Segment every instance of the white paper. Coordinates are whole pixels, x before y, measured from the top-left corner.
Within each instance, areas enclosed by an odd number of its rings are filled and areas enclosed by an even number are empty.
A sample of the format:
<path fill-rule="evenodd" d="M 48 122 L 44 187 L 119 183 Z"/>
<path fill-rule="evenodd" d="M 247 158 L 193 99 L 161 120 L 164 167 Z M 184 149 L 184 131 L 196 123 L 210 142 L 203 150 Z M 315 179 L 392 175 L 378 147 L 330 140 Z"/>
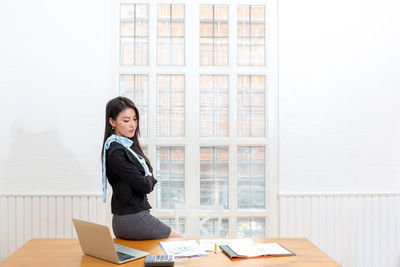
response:
<path fill-rule="evenodd" d="M 195 240 L 186 240 L 184 241 L 170 241 L 160 242 L 160 245 L 164 251 L 166 255 L 173 255 L 176 257 L 180 257 L 201 256 L 207 256 L 208 254 L 207 252 L 203 250 Z"/>
<path fill-rule="evenodd" d="M 268 252 L 268 255 L 291 255 L 292 253 L 277 243 L 257 243 L 256 246 L 262 251 Z"/>
<path fill-rule="evenodd" d="M 215 244 L 217 244 L 217 251 L 221 251 L 219 247 L 219 245 L 226 245 L 239 244 L 250 245 L 254 243 L 254 241 L 248 238 L 244 238 L 242 239 L 201 239 L 200 242 L 200 246 L 203 250 L 208 251 L 215 251 Z"/>

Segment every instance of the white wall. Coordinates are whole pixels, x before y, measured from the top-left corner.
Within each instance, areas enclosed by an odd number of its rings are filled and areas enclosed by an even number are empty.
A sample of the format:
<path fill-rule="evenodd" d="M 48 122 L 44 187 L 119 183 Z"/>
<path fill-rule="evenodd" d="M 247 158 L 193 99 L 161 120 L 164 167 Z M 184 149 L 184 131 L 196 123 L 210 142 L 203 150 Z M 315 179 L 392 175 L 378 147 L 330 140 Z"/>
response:
<path fill-rule="evenodd" d="M 45 0 L 27 1 L 0 1 L 0 86 L 1 90 L 0 173 L 0 193 L 37 194 L 78 193 L 100 193 L 100 154 L 104 123 L 104 109 L 110 93 L 109 79 L 110 75 L 110 20 L 109 1 L 103 0 L 76 1 Z"/>
<path fill-rule="evenodd" d="M 356 0 L 323 1 L 319 0 L 279 0 L 279 81 L 280 169 L 280 193 L 352 193 L 399 192 L 400 186 L 400 74 L 400 17 L 398 13 L 400 2 L 395 0 L 372 1 Z"/>
<path fill-rule="evenodd" d="M 279 0 L 279 31 L 280 193 L 349 193 L 398 192 L 400 184 L 400 140 L 400 106 L 398 102 L 400 95 L 400 77 L 398 73 L 400 58 L 400 17 L 396 14 L 400 4 L 395 0 L 373 1 L 349 0 L 330 1 L 312 0 L 301 1 Z M 100 170 L 99 153 L 103 130 L 104 105 L 110 96 L 111 13 L 109 1 L 52 1 L 48 0 L 28 1 L 0 1 L 0 84 L 1 88 L 0 175 L 0 193 L 37 194 L 70 193 L 100 193 Z"/>
<path fill-rule="evenodd" d="M 368 1 L 354 0 L 279 0 L 279 168 L 280 194 L 315 194 L 396 193 L 400 188 L 400 108 L 398 104 L 400 97 L 400 18 L 397 14 L 400 6 L 397 0 Z M 99 155 L 103 132 L 104 103 L 112 96 L 111 65 L 111 31 L 112 17 L 109 0 L 66 1 L 56 0 L 2 0 L 0 6 L 0 194 L 28 195 L 33 194 L 100 194 L 101 174 Z M 301 230 L 301 221 L 322 219 L 327 225 L 326 235 L 333 236 L 334 232 L 329 230 L 334 221 L 330 217 L 313 215 L 306 208 L 281 201 L 281 234 L 308 236 L 310 230 Z M 375 246 L 384 247 L 388 240 L 378 238 L 384 230 L 373 229 L 357 249 L 369 252 L 374 251 Z M 9 230 L 18 227 L 1 220 L 0 234 L 16 234 L 16 239 L 8 238 L 11 249 L 15 248 L 21 232 Z M 296 207 L 297 221 L 292 226 L 300 230 L 293 234 L 293 229 L 285 228 L 285 215 L 292 207 Z M 359 198 L 357 204 L 368 214 L 372 202 Z M 21 200 L 9 208 L 4 200 L 0 206 L 15 218 L 15 208 Z M 322 212 L 331 207 L 323 201 L 317 205 Z M 358 222 L 363 222 L 363 216 L 347 216 Z M 0 247 L 0 256 L 13 252 Z M 398 215 L 390 223 L 398 226 Z M 352 252 L 347 258 L 352 259 L 359 254 Z M 374 254 L 375 259 L 385 258 L 381 254 Z M 349 264 L 345 266 L 365 266 L 361 260 L 359 265 Z M 377 214 L 381 214 L 381 209 L 376 205 Z M 336 258 L 327 247 L 328 255 Z M 397 227 L 393 239 L 399 236 Z M 301 215 L 302 210 L 306 211 L 306 217 Z M 366 220 L 371 226 L 376 223 Z M 397 252 L 399 247 L 390 247 Z"/>

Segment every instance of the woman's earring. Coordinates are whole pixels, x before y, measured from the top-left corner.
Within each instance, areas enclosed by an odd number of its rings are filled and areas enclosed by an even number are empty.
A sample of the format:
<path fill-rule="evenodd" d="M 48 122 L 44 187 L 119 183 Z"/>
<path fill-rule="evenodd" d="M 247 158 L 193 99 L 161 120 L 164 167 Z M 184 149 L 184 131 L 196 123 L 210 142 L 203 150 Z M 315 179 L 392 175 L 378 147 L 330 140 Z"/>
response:
<path fill-rule="evenodd" d="M 112 130 L 114 130 L 114 126 L 112 126 Z"/>

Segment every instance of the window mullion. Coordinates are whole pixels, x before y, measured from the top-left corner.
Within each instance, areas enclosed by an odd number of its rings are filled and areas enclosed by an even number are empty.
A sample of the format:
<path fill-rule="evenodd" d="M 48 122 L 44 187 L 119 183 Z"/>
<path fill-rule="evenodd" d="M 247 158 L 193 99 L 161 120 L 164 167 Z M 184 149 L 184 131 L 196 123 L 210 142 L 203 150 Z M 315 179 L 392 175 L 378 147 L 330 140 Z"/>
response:
<path fill-rule="evenodd" d="M 185 178 L 186 186 L 185 190 L 186 198 L 186 204 L 199 204 L 199 191 L 200 185 L 199 181 L 200 171 L 199 167 L 200 163 L 199 156 L 200 151 L 199 148 L 199 79 L 198 71 L 199 61 L 199 6 L 196 1 L 187 1 L 185 4 L 185 60 L 186 69 L 185 90 L 185 126 L 186 154 L 185 162 L 186 166 L 185 171 Z"/>
<path fill-rule="evenodd" d="M 229 202 L 230 224 L 230 236 L 232 237 L 236 236 L 236 221 L 237 215 L 236 217 L 237 205 L 237 151 L 237 146 L 236 142 L 230 142 L 229 145 Z"/>
<path fill-rule="evenodd" d="M 148 120 L 147 124 L 148 126 L 147 133 L 148 131 L 148 136 L 147 140 L 148 146 L 148 155 L 149 159 L 153 165 L 154 170 L 153 171 L 154 175 L 156 175 L 156 147 L 156 143 L 154 142 L 156 138 L 156 119 L 157 113 L 152 111 L 157 110 L 157 100 L 156 102 L 157 94 L 156 73 L 152 72 L 152 68 L 156 65 L 156 59 L 153 53 L 148 53 L 148 66 L 145 70 L 145 72 L 148 76 L 148 112 L 147 116 Z M 149 15 L 148 20 L 148 51 L 154 51 L 155 47 L 156 40 L 157 24 L 157 6 L 153 3 L 149 3 L 148 14 Z M 152 206 L 152 207 L 156 207 L 156 193 L 155 191 L 149 195 L 149 200 Z M 138 70 L 143 69 L 142 67 L 138 67 Z"/>
<path fill-rule="evenodd" d="M 267 236 L 272 237 L 279 236 L 278 185 L 278 102 L 278 42 L 277 38 L 278 34 L 277 1 L 268 1 L 265 6 L 265 42 L 268 47 L 265 53 L 266 57 L 265 61 L 266 85 L 266 124 L 266 132 L 268 143 L 266 146 L 266 164 L 267 168 L 266 175 L 267 217 L 266 232 Z"/>
<path fill-rule="evenodd" d="M 235 66 L 237 65 L 237 55 L 236 51 L 237 49 L 236 45 L 237 41 L 237 23 L 236 19 L 237 9 L 237 5 L 229 5 L 228 14 L 228 35 L 229 57 L 229 69 L 230 67 L 229 76 L 229 145 L 229 172 L 230 176 L 229 183 L 230 210 L 229 225 L 229 237 L 236 237 L 237 227 L 237 217 L 236 213 L 237 205 L 237 154 L 237 103 L 237 74 Z"/>

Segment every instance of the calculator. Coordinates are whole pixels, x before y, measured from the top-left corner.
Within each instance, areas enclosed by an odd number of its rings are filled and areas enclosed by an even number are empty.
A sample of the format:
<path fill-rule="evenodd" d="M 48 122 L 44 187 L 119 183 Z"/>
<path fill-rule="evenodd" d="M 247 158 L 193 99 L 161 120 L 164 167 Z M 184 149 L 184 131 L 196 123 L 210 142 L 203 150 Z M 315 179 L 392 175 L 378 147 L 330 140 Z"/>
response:
<path fill-rule="evenodd" d="M 174 264 L 174 256 L 172 255 L 149 255 L 147 256 L 146 257 L 144 263 L 146 267 L 149 266 L 173 266 Z"/>

